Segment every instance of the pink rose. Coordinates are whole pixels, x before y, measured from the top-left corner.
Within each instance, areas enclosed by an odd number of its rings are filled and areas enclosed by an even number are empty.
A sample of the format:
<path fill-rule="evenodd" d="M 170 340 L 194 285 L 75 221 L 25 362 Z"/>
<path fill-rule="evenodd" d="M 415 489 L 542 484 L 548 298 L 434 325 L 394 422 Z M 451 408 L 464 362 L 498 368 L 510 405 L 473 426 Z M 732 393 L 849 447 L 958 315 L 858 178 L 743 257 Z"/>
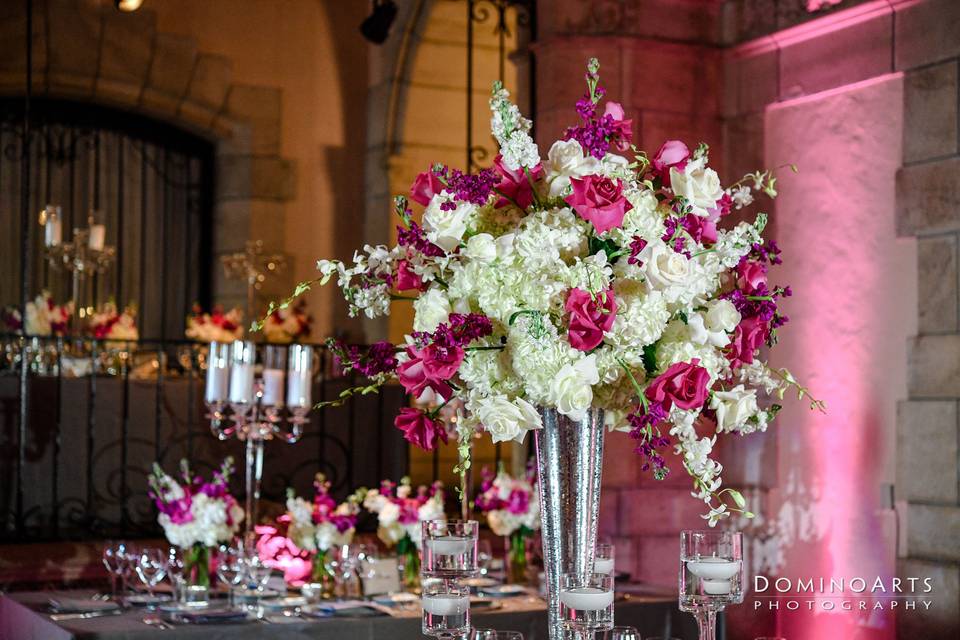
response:
<path fill-rule="evenodd" d="M 615 102 L 606 102 L 604 116 L 608 115 L 612 118 L 614 126 L 613 131 L 614 143 L 617 150 L 623 152 L 628 150 L 632 141 L 632 120 L 624 118 L 625 114 L 624 110 L 620 104 Z"/>
<path fill-rule="evenodd" d="M 743 364 L 751 364 L 754 359 L 754 353 L 766 342 L 768 335 L 768 329 L 767 324 L 757 317 L 750 317 L 742 320 L 735 330 L 728 355 L 732 368 L 737 369 Z"/>
<path fill-rule="evenodd" d="M 496 173 L 500 175 L 501 179 L 496 188 L 504 195 L 498 199 L 495 208 L 500 208 L 511 204 L 510 199 L 524 209 L 530 206 L 534 200 L 533 190 L 531 183 L 543 178 L 544 171 L 540 163 L 530 170 L 529 180 L 522 167 L 514 171 L 503 165 L 502 157 L 499 153 L 494 160 L 493 168 Z"/>
<path fill-rule="evenodd" d="M 621 226 L 625 213 L 633 208 L 623 195 L 623 184 L 618 178 L 615 182 L 607 177 L 589 175 L 581 179 L 571 177 L 570 181 L 573 188 L 573 193 L 565 198 L 566 202 L 584 219 L 592 223 L 597 232 L 601 233 Z"/>
<path fill-rule="evenodd" d="M 691 213 L 686 215 L 681 221 L 683 227 L 693 239 L 697 243 L 707 242 L 714 243 L 717 241 L 717 228 L 715 223 L 706 218 L 701 217 Z"/>
<path fill-rule="evenodd" d="M 443 185 L 435 174 L 429 171 L 418 174 L 410 190 L 411 199 L 424 206 L 428 205 L 433 197 L 442 191 Z"/>
<path fill-rule="evenodd" d="M 593 297 L 589 292 L 574 287 L 569 293 L 565 305 L 565 310 L 570 313 L 568 340 L 574 348 L 583 351 L 590 351 L 602 342 L 604 332 L 611 329 L 614 322 L 617 307 L 612 288 Z"/>
<path fill-rule="evenodd" d="M 660 175 L 665 186 L 669 186 L 670 177 L 670 173 L 669 169 L 674 168 L 682 172 L 690 156 L 690 152 L 688 148 L 682 141 L 676 140 L 668 140 L 662 144 L 653 159 L 651 163 L 655 174 Z"/>
<path fill-rule="evenodd" d="M 740 263 L 737 267 L 737 287 L 747 293 L 753 293 L 762 284 L 766 284 L 767 280 L 767 269 L 765 265 L 757 261 L 747 260 Z"/>
<path fill-rule="evenodd" d="M 708 396 L 709 373 L 703 367 L 699 366 L 699 359 L 694 358 L 690 363 L 680 362 L 672 365 L 649 385 L 645 392 L 646 397 L 651 401 L 662 405 L 667 411 L 674 405 L 681 409 L 693 409 L 702 407 Z"/>
<path fill-rule="evenodd" d="M 405 440 L 426 451 L 432 451 L 436 446 L 439 439 L 445 443 L 449 442 L 448 437 L 443 425 L 430 417 L 422 410 L 411 408 L 402 408 L 396 418 L 394 423 L 397 428 L 404 433 Z"/>
<path fill-rule="evenodd" d="M 406 350 L 409 358 L 397 368 L 398 379 L 408 393 L 418 398 L 428 387 L 446 399 L 452 398 L 453 392 L 447 381 L 455 375 L 464 358 L 464 350 L 460 347 L 447 348 L 434 345 L 430 345 L 421 349 L 410 347 Z"/>
<path fill-rule="evenodd" d="M 421 291 L 425 288 L 421 277 L 414 272 L 410 267 L 409 262 L 405 260 L 401 260 L 397 263 L 396 282 L 396 287 L 398 291 L 403 291 L 415 289 Z"/>
<path fill-rule="evenodd" d="M 515 489 L 511 491 L 506 504 L 506 510 L 511 513 L 517 515 L 525 514 L 529 508 L 530 496 L 527 492 L 520 489 Z"/>

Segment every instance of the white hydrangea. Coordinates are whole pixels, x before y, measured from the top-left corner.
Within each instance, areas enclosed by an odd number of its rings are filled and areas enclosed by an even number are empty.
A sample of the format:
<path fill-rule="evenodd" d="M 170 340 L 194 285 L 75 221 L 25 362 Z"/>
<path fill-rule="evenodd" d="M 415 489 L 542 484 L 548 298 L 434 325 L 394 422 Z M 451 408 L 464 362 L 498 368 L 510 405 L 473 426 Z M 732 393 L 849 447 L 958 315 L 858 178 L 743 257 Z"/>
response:
<path fill-rule="evenodd" d="M 642 291 L 632 292 L 629 287 L 619 286 L 615 289 L 615 299 L 617 303 L 617 312 L 611 331 L 605 335 L 612 345 L 622 348 L 641 348 L 657 341 L 663 334 L 671 315 L 667 307 L 667 303 L 662 293 L 655 290 L 647 292 Z"/>

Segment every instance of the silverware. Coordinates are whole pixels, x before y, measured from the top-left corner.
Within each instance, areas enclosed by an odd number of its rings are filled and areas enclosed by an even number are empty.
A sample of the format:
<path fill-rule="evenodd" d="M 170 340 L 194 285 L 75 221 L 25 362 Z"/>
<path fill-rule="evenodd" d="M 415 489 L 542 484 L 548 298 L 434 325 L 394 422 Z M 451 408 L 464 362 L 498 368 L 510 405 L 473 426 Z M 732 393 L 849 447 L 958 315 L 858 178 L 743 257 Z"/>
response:
<path fill-rule="evenodd" d="M 158 616 L 147 616 L 142 619 L 143 623 L 151 626 L 155 626 L 160 629 L 165 630 L 169 630 L 174 628 L 173 626 Z"/>
<path fill-rule="evenodd" d="M 111 610 L 97 611 L 78 613 L 69 613 L 51 614 L 50 617 L 52 621 L 59 621 L 92 618 L 115 615 L 119 615 L 124 612 L 120 609 L 113 609 Z"/>

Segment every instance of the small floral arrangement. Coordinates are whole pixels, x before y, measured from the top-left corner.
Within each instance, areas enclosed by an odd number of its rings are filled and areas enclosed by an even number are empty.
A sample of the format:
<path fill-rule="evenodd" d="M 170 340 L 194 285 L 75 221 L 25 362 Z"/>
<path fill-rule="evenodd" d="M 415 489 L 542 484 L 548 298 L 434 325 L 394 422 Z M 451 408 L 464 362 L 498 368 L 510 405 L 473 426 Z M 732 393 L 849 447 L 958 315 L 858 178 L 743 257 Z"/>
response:
<path fill-rule="evenodd" d="M 292 297 L 270 306 L 270 312 L 285 308 L 313 285 L 336 281 L 353 314 L 375 318 L 389 313 L 394 301 L 414 306 L 413 330 L 402 344 L 378 343 L 366 349 L 334 345 L 343 366 L 370 379 L 327 404 L 338 404 L 355 393 L 371 393 L 394 378 L 415 398 L 428 391 L 446 401 L 459 398 L 466 413 L 455 423 L 461 445 L 480 427 L 496 442 L 523 439 L 527 431 L 542 428 L 541 411 L 549 409 L 579 421 L 591 410 L 602 410 L 608 427 L 629 432 L 645 467 L 660 480 L 669 473 L 662 450 L 672 448 L 693 480 L 694 495 L 707 505 L 709 525 L 746 507 L 741 494 L 721 487 L 721 465 L 710 457 L 718 436 L 765 431 L 780 409 L 778 402 L 791 388 L 813 408 L 824 409 L 786 369 L 773 368 L 759 355 L 762 346 L 774 347 L 787 318 L 778 307 L 792 289 L 769 283 L 768 268 L 781 262 L 779 248 L 762 236 L 768 217 L 760 212 L 753 221 L 727 225 L 723 219 L 761 195 L 777 196 L 775 171 L 756 171 L 725 187 L 709 162 L 709 147 L 668 140 L 651 156 L 633 145 L 633 127 L 620 103 L 604 100 L 597 59 L 588 61 L 587 92 L 575 105 L 579 120 L 543 156 L 530 134 L 531 125 L 498 82 L 490 100 L 492 133 L 501 150 L 490 167 L 471 175 L 439 164 L 420 174 L 410 188 L 410 199 L 423 208 L 419 223 L 405 196 L 394 199 L 400 224 L 396 247 L 366 246 L 349 265 L 337 260 L 318 260 L 319 278 L 298 284 Z M 403 409 L 394 423 L 410 442 L 429 450 L 448 437 L 439 420 L 439 408 Z M 460 472 L 470 466 L 460 446 Z"/>
<path fill-rule="evenodd" d="M 214 474 L 211 481 L 207 482 L 199 474 L 194 474 L 186 460 L 180 460 L 180 481 L 169 475 L 156 463 L 149 478 L 149 493 L 159 512 L 158 521 L 170 543 L 183 549 L 199 546 L 207 548 L 232 540 L 244 518 L 244 511 L 229 492 L 228 482 L 233 470 L 233 459 L 228 457 Z"/>
<path fill-rule="evenodd" d="M 62 304 L 55 303 L 50 292 L 44 290 L 35 299 L 26 304 L 26 335 L 42 337 L 49 336 L 65 336 L 69 331 L 70 319 L 73 313 L 74 305 L 72 301 Z M 5 308 L 1 313 L 4 326 L 8 331 L 19 334 L 24 332 L 20 308 L 13 306 Z"/>
<path fill-rule="evenodd" d="M 94 338 L 122 341 L 136 341 L 139 337 L 136 321 L 137 312 L 135 305 L 130 304 L 120 314 L 115 303 L 111 301 L 106 303 L 89 318 L 88 331 Z"/>
<path fill-rule="evenodd" d="M 238 308 L 234 308 L 225 313 L 220 305 L 214 307 L 211 313 L 206 313 L 196 304 L 191 315 L 187 317 L 187 324 L 185 332 L 186 337 L 192 340 L 203 343 L 215 342 L 231 342 L 243 338 L 244 330 L 242 324 L 243 312 Z"/>
<path fill-rule="evenodd" d="M 514 478 L 501 469 L 496 475 L 485 468 L 482 472 L 483 478 L 480 492 L 475 499 L 475 508 L 487 516 L 487 521 L 492 531 L 499 536 L 509 537 L 519 532 L 523 535 L 531 535 L 542 526 L 540 520 L 539 496 L 534 486 L 535 471 L 530 467 L 525 478 Z"/>
<path fill-rule="evenodd" d="M 307 303 L 301 299 L 295 306 L 282 309 L 277 309 L 267 316 L 263 325 L 263 331 L 268 343 L 289 343 L 297 341 L 301 341 L 310 335 L 312 317 L 307 314 L 305 308 Z"/>

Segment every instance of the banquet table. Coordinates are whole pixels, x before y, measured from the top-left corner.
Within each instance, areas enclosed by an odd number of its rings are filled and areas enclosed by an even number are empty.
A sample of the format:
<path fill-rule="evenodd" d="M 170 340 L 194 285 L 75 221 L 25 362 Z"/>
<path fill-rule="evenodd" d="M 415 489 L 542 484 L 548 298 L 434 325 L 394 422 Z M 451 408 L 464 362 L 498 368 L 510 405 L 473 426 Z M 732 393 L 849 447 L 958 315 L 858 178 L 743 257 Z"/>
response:
<path fill-rule="evenodd" d="M 46 611 L 51 592 L 15 592 L 0 595 L 0 640 L 133 640 L 152 638 L 221 640 L 264 639 L 303 640 L 310 639 L 333 640 L 343 638 L 354 640 L 411 640 L 421 638 L 419 609 L 394 616 L 352 618 L 340 616 L 313 620 L 293 617 L 270 623 L 255 621 L 232 624 L 177 625 L 172 629 L 166 630 L 147 625 L 142 620 L 149 613 L 139 608 L 127 610 L 119 615 L 54 622 Z M 617 625 L 629 625 L 639 628 L 641 638 L 663 634 L 668 627 L 672 637 L 688 640 L 696 639 L 696 627 L 691 616 L 678 611 L 675 596 L 657 595 L 630 595 L 615 604 L 615 621 Z M 520 597 L 502 600 L 502 606 L 496 610 L 475 612 L 472 617 L 474 627 L 521 631 L 526 640 L 547 640 L 545 604 L 539 598 Z M 93 592 L 65 592 L 70 597 L 89 597 Z"/>

